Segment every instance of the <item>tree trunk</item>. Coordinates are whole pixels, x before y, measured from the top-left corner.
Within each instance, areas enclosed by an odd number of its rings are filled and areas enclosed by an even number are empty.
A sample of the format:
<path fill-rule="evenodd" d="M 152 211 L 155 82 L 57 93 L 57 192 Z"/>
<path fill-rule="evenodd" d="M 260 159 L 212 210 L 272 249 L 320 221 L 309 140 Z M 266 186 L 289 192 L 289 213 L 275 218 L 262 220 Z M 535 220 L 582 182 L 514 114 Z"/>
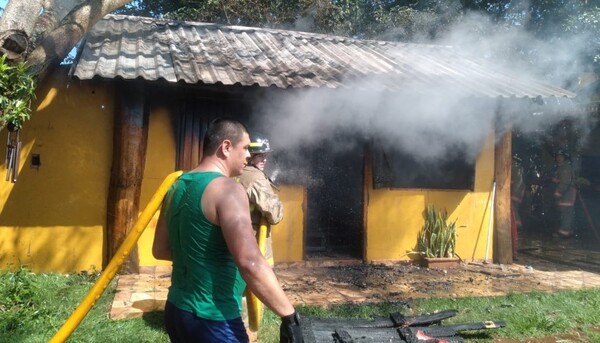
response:
<path fill-rule="evenodd" d="M 109 188 L 107 224 L 108 248 L 108 258 L 112 258 L 137 220 L 139 213 L 139 203 L 145 162 L 148 130 L 148 109 L 145 104 L 144 85 L 142 81 L 134 81 L 132 82 L 119 82 L 117 86 L 117 94 L 114 127 L 113 156 L 111 179 Z M 139 259 L 135 247 L 122 265 L 121 272 L 129 274 L 139 272 Z"/>
<path fill-rule="evenodd" d="M 501 135 L 495 146 L 495 171 L 496 191 L 494 209 L 494 262 L 502 264 L 509 264 L 513 262 L 512 249 L 511 211 L 510 195 L 511 177 L 512 153 L 512 130 L 510 126 L 498 128 L 497 134 Z"/>
<path fill-rule="evenodd" d="M 0 32 L 13 29 L 14 30 L 21 30 L 30 35 L 33 29 L 38 16 L 42 8 L 42 0 L 9 0 L 0 20 Z"/>
<path fill-rule="evenodd" d="M 33 45 L 31 39 L 35 24 L 42 7 L 42 0 L 10 0 L 0 19 L 0 54 L 6 54 L 9 60 L 18 61 L 23 61 L 28 53 L 33 49 Z"/>

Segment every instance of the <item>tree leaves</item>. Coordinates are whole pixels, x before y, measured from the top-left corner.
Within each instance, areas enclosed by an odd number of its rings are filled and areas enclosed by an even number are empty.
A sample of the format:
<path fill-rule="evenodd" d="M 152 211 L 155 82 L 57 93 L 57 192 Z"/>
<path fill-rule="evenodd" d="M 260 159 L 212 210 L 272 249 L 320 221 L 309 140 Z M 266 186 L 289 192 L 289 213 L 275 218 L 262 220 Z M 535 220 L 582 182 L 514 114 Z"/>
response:
<path fill-rule="evenodd" d="M 32 75 L 30 75 L 24 63 L 19 63 L 13 67 L 6 62 L 6 55 L 0 56 L 0 128 L 10 124 L 14 125 L 16 129 L 20 129 L 23 122 L 29 118 L 31 113 L 30 106 L 31 100 L 35 98 L 35 92 L 36 84 Z"/>

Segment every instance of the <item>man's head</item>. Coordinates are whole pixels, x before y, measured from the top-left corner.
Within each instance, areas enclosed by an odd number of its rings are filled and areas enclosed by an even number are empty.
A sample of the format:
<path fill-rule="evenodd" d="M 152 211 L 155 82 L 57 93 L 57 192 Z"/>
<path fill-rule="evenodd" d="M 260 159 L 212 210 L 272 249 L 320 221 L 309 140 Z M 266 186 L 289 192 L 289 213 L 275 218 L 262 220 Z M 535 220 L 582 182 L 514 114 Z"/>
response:
<path fill-rule="evenodd" d="M 203 157 L 209 157 L 216 156 L 224 161 L 228 168 L 232 177 L 240 174 L 249 156 L 248 150 L 250 141 L 248 131 L 244 125 L 237 120 L 226 118 L 219 118 L 210 123 L 204 138 L 203 145 Z"/>
<path fill-rule="evenodd" d="M 244 134 L 248 134 L 248 131 L 244 125 L 235 119 L 227 118 L 217 118 L 210 123 L 204 137 L 203 146 L 203 155 L 209 156 L 215 154 L 224 141 L 227 140 L 231 142 L 231 144 L 236 145 L 242 140 Z"/>
<path fill-rule="evenodd" d="M 248 163 L 263 171 L 266 165 L 267 159 L 267 153 L 272 151 L 270 147 L 269 141 L 263 135 L 257 135 L 253 137 L 251 142 L 249 146 L 249 151 L 251 156 Z"/>

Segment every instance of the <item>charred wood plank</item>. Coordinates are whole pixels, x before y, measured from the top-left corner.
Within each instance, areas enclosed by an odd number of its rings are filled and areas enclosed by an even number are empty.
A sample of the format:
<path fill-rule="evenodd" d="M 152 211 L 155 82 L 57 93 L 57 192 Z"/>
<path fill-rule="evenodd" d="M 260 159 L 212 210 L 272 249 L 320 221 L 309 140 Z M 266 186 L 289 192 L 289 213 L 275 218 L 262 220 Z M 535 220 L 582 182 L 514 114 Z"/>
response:
<path fill-rule="evenodd" d="M 303 336 L 305 343 L 316 343 L 329 342 L 376 343 L 384 342 L 399 343 L 405 343 L 395 328 L 389 327 L 384 328 L 362 327 L 353 327 L 354 318 L 345 320 L 337 319 L 338 326 L 336 327 L 329 325 L 322 325 L 320 318 L 301 317 Z"/>
<path fill-rule="evenodd" d="M 390 315 L 391 319 L 395 327 L 416 326 L 420 325 L 423 326 L 441 322 L 441 320 L 456 316 L 458 310 L 445 310 L 440 312 L 429 314 L 420 315 L 414 316 L 404 316 L 397 312 Z"/>
<path fill-rule="evenodd" d="M 403 340 L 407 343 L 462 343 L 465 341 L 460 337 L 456 336 L 442 337 L 435 337 L 428 335 L 421 330 L 415 330 L 407 327 L 399 329 L 399 333 Z"/>
<path fill-rule="evenodd" d="M 382 319 L 369 320 L 359 319 L 326 319 L 306 317 L 301 318 L 305 343 L 328 342 L 347 343 L 388 342 L 411 343 L 463 343 L 464 339 L 456 334 L 463 331 L 488 329 L 505 327 L 506 323 L 502 321 L 488 321 L 447 325 L 419 326 L 404 326 L 398 327 L 398 324 L 407 324 L 421 322 L 427 325 L 456 315 L 457 310 L 447 310 L 442 312 L 408 317 L 403 317 L 393 313 L 388 320 Z M 395 314 L 397 318 L 391 322 Z"/>
<path fill-rule="evenodd" d="M 455 336 L 458 332 L 474 330 L 479 330 L 500 328 L 506 326 L 505 321 L 486 321 L 482 322 L 478 322 L 450 325 L 431 326 L 413 327 L 408 327 L 399 329 L 400 335 L 405 337 L 405 335 L 409 336 L 409 331 L 416 336 L 420 332 L 427 336 L 436 337 L 450 337 Z"/>
<path fill-rule="evenodd" d="M 329 340 L 322 340 L 318 342 L 332 342 L 331 338 L 333 335 L 333 342 L 340 343 L 380 343 L 384 342 L 399 343 L 405 343 L 405 340 L 401 338 L 396 329 L 392 328 L 365 328 L 343 327 L 344 328 L 339 328 L 334 331 L 329 333 Z M 338 336 L 339 333 L 343 336 Z"/>
<path fill-rule="evenodd" d="M 349 325 L 355 328 L 388 328 L 410 326 L 423 326 L 435 323 L 439 323 L 442 320 L 455 316 L 458 312 L 455 310 L 445 310 L 437 313 L 409 316 L 405 316 L 397 312 L 390 314 L 389 318 L 360 319 L 356 318 L 350 319 L 322 318 L 315 318 L 315 325 L 321 329 L 329 329 L 333 331 L 333 329 Z"/>
<path fill-rule="evenodd" d="M 354 342 L 352 338 L 348 332 L 346 330 L 342 329 L 335 329 L 334 334 L 334 339 L 341 343 L 352 343 Z"/>

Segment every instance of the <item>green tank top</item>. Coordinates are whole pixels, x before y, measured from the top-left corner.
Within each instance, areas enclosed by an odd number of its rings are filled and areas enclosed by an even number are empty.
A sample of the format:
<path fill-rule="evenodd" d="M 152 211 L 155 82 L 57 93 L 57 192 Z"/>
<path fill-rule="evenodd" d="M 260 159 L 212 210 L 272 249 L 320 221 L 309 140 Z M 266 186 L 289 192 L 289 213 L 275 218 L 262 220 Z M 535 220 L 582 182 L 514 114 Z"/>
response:
<path fill-rule="evenodd" d="M 201 318 L 215 320 L 228 320 L 240 317 L 242 294 L 246 285 L 242 278 L 224 239 L 221 228 L 208 221 L 201 207 L 202 196 L 208 184 L 216 178 L 224 175 L 216 172 L 193 172 L 183 174 L 173 185 L 168 192 L 165 201 L 166 217 L 173 263 L 172 280 L 167 299 L 178 308 L 191 312 Z"/>

